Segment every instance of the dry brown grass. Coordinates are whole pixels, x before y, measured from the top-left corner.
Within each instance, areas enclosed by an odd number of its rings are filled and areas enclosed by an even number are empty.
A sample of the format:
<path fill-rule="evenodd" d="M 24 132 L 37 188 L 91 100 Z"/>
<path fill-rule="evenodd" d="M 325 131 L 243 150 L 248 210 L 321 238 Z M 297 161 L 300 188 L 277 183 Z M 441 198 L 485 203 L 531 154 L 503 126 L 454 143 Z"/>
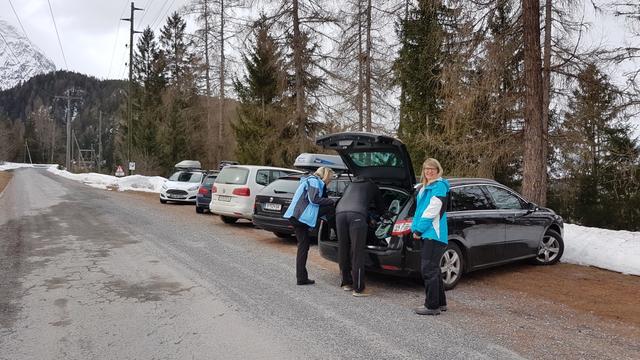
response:
<path fill-rule="evenodd" d="M 11 172 L 4 171 L 0 171 L 0 193 L 2 193 L 13 175 Z"/>

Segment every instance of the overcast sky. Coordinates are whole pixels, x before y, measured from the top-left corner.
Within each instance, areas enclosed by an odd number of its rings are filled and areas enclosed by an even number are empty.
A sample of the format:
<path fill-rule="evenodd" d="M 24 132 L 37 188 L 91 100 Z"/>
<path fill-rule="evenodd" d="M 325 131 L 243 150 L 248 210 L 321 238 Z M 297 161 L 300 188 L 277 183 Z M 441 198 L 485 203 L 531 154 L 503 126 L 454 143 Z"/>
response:
<path fill-rule="evenodd" d="M 0 0 L 0 17 L 14 26 L 19 33 L 24 34 L 17 18 L 19 18 L 29 39 L 60 69 L 66 69 L 102 78 L 124 78 L 128 76 L 125 65 L 128 60 L 128 50 L 125 46 L 129 41 L 129 23 L 118 19 L 130 17 L 130 0 L 48 0 Z M 186 4 L 189 0 L 135 0 L 135 6 L 145 10 L 136 12 L 136 30 L 141 30 L 150 25 L 155 31 L 162 26 L 170 13 Z M 64 59 L 57 39 L 53 19 L 55 19 L 64 55 Z M 52 19 L 49 3 L 54 16 Z M 11 7 L 11 3 L 15 9 L 16 15 Z"/>
<path fill-rule="evenodd" d="M 130 16 L 130 0 L 10 0 L 0 0 L 0 17 L 14 26 L 19 33 L 23 32 L 17 18 L 19 18 L 29 39 L 53 61 L 58 69 L 66 69 L 103 78 L 123 78 L 127 76 L 125 64 L 128 59 L 128 50 L 125 46 L 129 40 L 129 23 L 118 19 Z M 586 19 L 592 18 L 593 28 L 586 37 L 588 42 L 606 44 L 612 46 L 635 42 L 637 46 L 639 40 L 630 38 L 624 30 L 624 20 L 610 16 L 594 16 L 588 5 Z M 140 0 L 135 2 L 136 6 L 145 10 L 136 12 L 136 30 L 141 30 L 150 25 L 155 30 L 161 27 L 170 13 L 186 4 L 190 0 Z M 53 19 L 55 19 L 66 60 L 66 66 L 56 35 Z M 49 2 L 54 15 L 52 19 Z M 15 13 L 11 7 L 12 2 Z"/>

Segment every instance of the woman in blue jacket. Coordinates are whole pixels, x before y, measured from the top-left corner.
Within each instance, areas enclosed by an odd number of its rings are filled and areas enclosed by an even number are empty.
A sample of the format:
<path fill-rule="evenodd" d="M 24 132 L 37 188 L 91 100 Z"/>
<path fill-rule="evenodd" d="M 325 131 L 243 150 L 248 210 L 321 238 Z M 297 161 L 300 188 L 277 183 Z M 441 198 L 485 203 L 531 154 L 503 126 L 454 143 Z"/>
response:
<path fill-rule="evenodd" d="M 446 311 L 446 299 L 440 264 L 440 260 L 448 244 L 448 233 L 446 212 L 448 195 L 450 187 L 448 181 L 442 178 L 443 170 L 437 159 L 429 158 L 424 161 L 422 168 L 422 176 L 417 197 L 417 205 L 411 227 L 413 238 L 422 242 L 421 253 L 421 268 L 424 281 L 426 294 L 424 306 L 414 309 L 418 315 L 438 315 L 442 311 Z"/>
<path fill-rule="evenodd" d="M 333 210 L 334 201 L 326 197 L 326 192 L 325 187 L 331 182 L 334 172 L 329 168 L 325 167 L 321 167 L 316 170 L 314 174 L 306 177 L 301 178 L 299 185 L 288 208 L 283 217 L 288 219 L 293 225 L 297 240 L 296 273 L 297 281 L 297 285 L 310 285 L 316 282 L 313 280 L 309 279 L 306 265 L 310 243 L 309 234 L 309 230 L 315 227 L 319 217 Z"/>

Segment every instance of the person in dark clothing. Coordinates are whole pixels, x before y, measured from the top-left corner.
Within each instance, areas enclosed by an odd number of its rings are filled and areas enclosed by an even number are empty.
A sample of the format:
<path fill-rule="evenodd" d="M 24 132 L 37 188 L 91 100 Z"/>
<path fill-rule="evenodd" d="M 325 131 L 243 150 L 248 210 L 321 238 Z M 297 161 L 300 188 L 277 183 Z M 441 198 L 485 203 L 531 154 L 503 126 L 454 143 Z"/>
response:
<path fill-rule="evenodd" d="M 333 210 L 334 201 L 326 197 L 326 187 L 331 181 L 334 173 L 330 168 L 324 167 L 319 167 L 313 175 L 301 178 L 300 183 L 290 205 L 283 217 L 288 219 L 293 224 L 297 242 L 296 271 L 297 285 L 311 285 L 316 281 L 309 279 L 306 265 L 310 243 L 309 230 L 317 225 L 317 219 Z"/>
<path fill-rule="evenodd" d="M 376 184 L 370 179 L 356 177 L 346 189 L 336 207 L 336 226 L 339 245 L 339 265 L 342 276 L 341 287 L 346 291 L 353 291 L 353 296 L 359 297 L 370 296 L 365 290 L 365 282 L 364 259 L 368 228 L 368 214 L 370 205 L 374 205 L 378 214 L 382 214 L 384 205 L 380 191 Z"/>

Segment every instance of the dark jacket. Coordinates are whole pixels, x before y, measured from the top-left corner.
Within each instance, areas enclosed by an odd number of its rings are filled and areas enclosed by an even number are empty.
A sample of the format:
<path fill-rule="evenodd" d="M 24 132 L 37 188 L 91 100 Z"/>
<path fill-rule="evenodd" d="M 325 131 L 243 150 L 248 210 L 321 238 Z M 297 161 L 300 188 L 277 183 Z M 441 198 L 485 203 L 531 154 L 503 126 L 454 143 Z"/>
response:
<path fill-rule="evenodd" d="M 385 210 L 383 200 L 378 186 L 370 179 L 355 177 L 346 189 L 343 195 L 336 206 L 336 213 L 351 212 L 359 213 L 367 217 L 370 204 L 374 204 L 378 214 L 382 214 Z"/>

